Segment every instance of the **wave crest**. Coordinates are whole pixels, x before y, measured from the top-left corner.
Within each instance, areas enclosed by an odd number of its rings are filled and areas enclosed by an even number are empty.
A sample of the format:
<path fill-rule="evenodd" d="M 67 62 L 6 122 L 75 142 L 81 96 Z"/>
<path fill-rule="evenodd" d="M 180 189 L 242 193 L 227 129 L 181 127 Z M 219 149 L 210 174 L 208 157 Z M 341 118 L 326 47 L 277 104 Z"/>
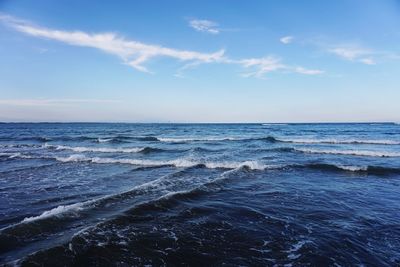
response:
<path fill-rule="evenodd" d="M 318 154 L 323 154 L 344 155 L 360 156 L 377 157 L 400 157 L 400 153 L 398 152 L 386 152 L 363 150 L 342 150 L 334 149 L 330 150 L 316 149 L 306 149 L 296 148 L 293 150 L 298 151 L 303 153 Z"/>
<path fill-rule="evenodd" d="M 343 165 L 339 165 L 324 163 L 311 163 L 313 164 L 309 164 L 298 166 L 294 166 L 297 167 L 315 169 L 325 171 L 343 171 L 359 173 L 366 174 L 382 175 L 393 174 L 400 174 L 400 169 L 396 168 L 377 166 L 355 166 Z"/>
<path fill-rule="evenodd" d="M 28 217 L 24 218 L 22 222 L 20 223 L 29 223 L 35 221 L 44 219 L 52 217 L 64 216 L 65 213 L 77 212 L 83 209 L 85 205 L 89 204 L 86 202 L 80 202 L 75 204 L 67 205 L 61 205 L 57 207 L 47 211 L 45 211 L 41 214 L 37 216 Z"/>
<path fill-rule="evenodd" d="M 186 159 L 163 160 L 157 161 L 158 160 L 135 159 L 119 159 L 111 158 L 91 157 L 87 157 L 81 154 L 76 154 L 66 157 L 56 157 L 55 159 L 62 162 L 88 162 L 102 164 L 127 164 L 152 167 L 153 166 L 167 166 L 184 167 L 182 168 L 197 166 L 201 165 L 211 169 L 219 168 L 224 169 L 233 169 L 243 167 L 247 167 L 254 170 L 263 170 L 269 167 L 265 165 L 256 161 L 233 162 L 223 161 L 220 162 L 194 161 Z"/>
<path fill-rule="evenodd" d="M 90 147 L 75 147 L 60 145 L 51 145 L 45 144 L 44 147 L 46 148 L 58 150 L 70 150 L 76 152 L 92 152 L 113 153 L 136 153 L 144 151 L 147 147 L 143 148 L 108 148 L 102 147 L 104 148 Z"/>
<path fill-rule="evenodd" d="M 273 138 L 277 141 L 280 142 L 290 143 L 309 144 L 362 144 L 383 145 L 400 145 L 400 141 L 390 140 L 372 140 L 352 139 L 348 140 L 330 139 L 277 139 Z"/>

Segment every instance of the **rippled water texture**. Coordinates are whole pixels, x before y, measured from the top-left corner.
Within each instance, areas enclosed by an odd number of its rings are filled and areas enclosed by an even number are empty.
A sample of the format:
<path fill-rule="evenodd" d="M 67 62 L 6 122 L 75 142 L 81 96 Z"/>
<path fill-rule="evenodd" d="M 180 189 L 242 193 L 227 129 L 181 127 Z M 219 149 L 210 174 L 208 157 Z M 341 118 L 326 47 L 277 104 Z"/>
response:
<path fill-rule="evenodd" d="M 16 264 L 24 266 L 82 266 L 203 265 L 314 266 L 400 266 L 400 125 L 388 124 L 111 124 L 0 124 L 0 264 Z"/>

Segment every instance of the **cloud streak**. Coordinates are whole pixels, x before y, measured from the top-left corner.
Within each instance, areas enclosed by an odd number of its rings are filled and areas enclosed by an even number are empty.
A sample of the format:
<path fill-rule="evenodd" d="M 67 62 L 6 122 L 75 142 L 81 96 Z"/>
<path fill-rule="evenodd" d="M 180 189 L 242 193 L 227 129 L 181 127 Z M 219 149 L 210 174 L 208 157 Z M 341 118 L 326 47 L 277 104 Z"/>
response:
<path fill-rule="evenodd" d="M 243 59 L 237 63 L 248 69 L 252 69 L 253 70 L 242 75 L 244 77 L 253 77 L 262 78 L 265 74 L 276 71 L 281 71 L 289 73 L 295 73 L 307 75 L 316 75 L 323 74 L 325 71 L 314 69 L 308 69 L 303 67 L 297 66 L 292 66 L 282 63 L 281 59 L 273 56 L 266 56 L 268 57 L 259 58 Z"/>
<path fill-rule="evenodd" d="M 149 44 L 127 39 L 114 33 L 88 33 L 81 31 L 67 31 L 52 29 L 34 25 L 28 22 L 16 19 L 10 16 L 0 14 L 0 20 L 7 24 L 15 30 L 30 36 L 56 41 L 75 46 L 88 47 L 97 49 L 109 54 L 119 57 L 125 64 L 130 66 L 141 72 L 151 72 L 144 66 L 148 61 L 157 57 L 167 57 L 181 61 L 186 63 L 180 71 L 205 63 L 234 64 L 250 70 L 244 77 L 260 77 L 267 73 L 278 71 L 290 72 L 308 75 L 314 75 L 324 73 L 320 70 L 312 70 L 301 67 L 295 67 L 283 64 L 279 58 L 270 56 L 258 58 L 238 59 L 231 59 L 225 55 L 225 50 L 222 49 L 212 53 L 204 53 L 195 51 L 174 49 L 158 45 Z M 202 31 L 208 31 L 215 34 L 215 23 L 203 20 L 196 20 L 195 26 Z"/>
<path fill-rule="evenodd" d="M 338 46 L 333 48 L 328 49 L 328 53 L 329 52 L 336 55 L 345 60 L 351 61 L 358 62 L 368 65 L 372 65 L 376 64 L 374 60 L 370 57 L 375 53 L 369 49 L 364 48 L 357 46 Z"/>
<path fill-rule="evenodd" d="M 294 37 L 292 36 L 285 36 L 281 38 L 280 37 L 280 42 L 284 44 L 289 44 L 293 41 Z"/>
<path fill-rule="evenodd" d="M 287 67 L 283 64 L 282 64 L 280 59 L 272 56 L 267 56 L 269 57 L 260 58 L 256 58 L 244 59 L 238 62 L 242 65 L 242 66 L 248 69 L 253 69 L 253 71 L 244 74 L 243 76 L 246 77 L 256 77 L 261 78 L 264 74 L 275 71 L 284 69 Z"/>
<path fill-rule="evenodd" d="M 203 53 L 186 50 L 179 50 L 156 45 L 151 45 L 126 39 L 113 33 L 107 33 L 91 34 L 80 31 L 65 31 L 50 29 L 33 25 L 23 21 L 14 19 L 8 16 L 0 16 L 0 20 L 5 22 L 13 28 L 18 31 L 31 36 L 63 42 L 70 45 L 95 48 L 120 57 L 127 65 L 131 66 L 140 71 L 148 72 L 147 68 L 142 65 L 152 58 L 162 56 L 177 59 L 181 61 L 194 61 L 202 63 L 209 63 L 221 60 L 224 54 L 224 49 L 213 53 Z"/>
<path fill-rule="evenodd" d="M 324 37 L 319 36 L 305 41 L 304 44 L 309 45 L 316 48 L 321 51 L 325 54 L 329 54 L 333 55 L 342 60 L 355 63 L 359 63 L 367 65 L 374 65 L 383 63 L 387 61 L 396 60 L 400 59 L 399 54 L 395 52 L 386 50 L 379 50 L 371 47 L 359 42 L 346 41 L 344 40 L 340 41 L 334 40 L 330 38 Z"/>
<path fill-rule="evenodd" d="M 219 34 L 220 32 L 220 30 L 218 28 L 218 24 L 215 22 L 208 20 L 204 20 L 194 19 L 189 21 L 189 26 L 197 31 L 212 34 Z"/>

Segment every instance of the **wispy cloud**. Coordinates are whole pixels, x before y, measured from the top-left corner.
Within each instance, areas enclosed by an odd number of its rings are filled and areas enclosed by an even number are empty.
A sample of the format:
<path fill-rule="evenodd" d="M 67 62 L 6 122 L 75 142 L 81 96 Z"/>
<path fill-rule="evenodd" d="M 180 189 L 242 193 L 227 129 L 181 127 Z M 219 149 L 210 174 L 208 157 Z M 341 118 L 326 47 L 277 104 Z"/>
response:
<path fill-rule="evenodd" d="M 360 62 L 365 64 L 368 65 L 374 65 L 377 63 L 371 58 L 363 58 L 359 60 Z"/>
<path fill-rule="evenodd" d="M 96 48 L 103 51 L 120 57 L 126 64 L 131 66 L 140 71 L 148 72 L 147 68 L 142 65 L 152 58 L 161 56 L 174 58 L 183 61 L 194 61 L 204 63 L 216 62 L 222 58 L 224 54 L 224 49 L 213 53 L 204 53 L 186 50 L 182 50 L 174 49 L 157 45 L 152 45 L 146 44 L 136 41 L 126 39 L 113 33 L 106 33 L 92 34 L 80 31 L 66 31 L 50 29 L 33 25 L 24 21 L 14 19 L 12 17 L 2 15 L 0 19 L 5 22 L 16 30 L 31 36 L 55 40 L 72 45 Z"/>
<path fill-rule="evenodd" d="M 379 50 L 370 47 L 360 42 L 344 41 L 332 40 L 334 39 L 324 36 L 319 36 L 303 41 L 303 44 L 310 45 L 315 47 L 322 52 L 334 55 L 339 58 L 347 61 L 359 63 L 367 65 L 374 65 L 383 62 L 387 60 L 395 60 L 397 54 L 389 51 Z"/>
<path fill-rule="evenodd" d="M 328 49 L 328 52 L 332 53 L 346 60 L 359 62 L 370 65 L 375 64 L 373 60 L 370 56 L 374 54 L 372 50 L 368 49 L 358 46 L 353 45 L 349 46 L 339 46 L 332 48 Z"/>
<path fill-rule="evenodd" d="M 219 34 L 220 32 L 218 25 L 216 22 L 208 20 L 204 20 L 194 19 L 189 21 L 189 26 L 196 30 L 196 31 L 209 33 L 212 34 Z"/>
<path fill-rule="evenodd" d="M 242 66 L 249 69 L 253 69 L 254 70 L 244 74 L 241 76 L 248 77 L 255 77 L 262 78 L 265 74 L 276 71 L 282 71 L 302 74 L 307 75 L 316 75 L 324 73 L 322 70 L 309 69 L 302 67 L 298 67 L 292 66 L 282 63 L 281 59 L 273 56 L 267 56 L 269 57 L 258 58 L 244 59 L 239 62 Z"/>
<path fill-rule="evenodd" d="M 317 70 L 312 70 L 302 67 L 286 65 L 282 63 L 281 59 L 271 56 L 258 58 L 238 59 L 232 59 L 225 55 L 224 49 L 211 53 L 205 53 L 188 50 L 180 50 L 152 44 L 147 44 L 133 40 L 129 40 L 114 33 L 88 33 L 81 31 L 66 31 L 53 29 L 37 26 L 25 21 L 19 20 L 9 16 L 0 14 L 0 21 L 2 21 L 18 31 L 31 36 L 41 38 L 62 42 L 70 45 L 95 48 L 107 53 L 117 56 L 126 64 L 142 72 L 151 72 L 145 67 L 145 63 L 156 57 L 169 57 L 186 63 L 183 67 L 178 70 L 177 76 L 182 76 L 182 71 L 204 63 L 214 63 L 239 65 L 246 69 L 252 70 L 244 76 L 251 77 L 260 77 L 265 74 L 276 71 L 281 71 L 298 73 L 308 75 L 314 75 L 323 73 L 323 71 Z M 202 20 L 196 25 L 203 30 L 212 30 L 213 22 L 207 21 Z M 203 23 L 202 27 L 198 26 Z"/>
<path fill-rule="evenodd" d="M 289 44 L 293 41 L 294 37 L 292 36 L 285 36 L 281 38 L 280 37 L 280 42 L 284 44 Z"/>
<path fill-rule="evenodd" d="M 300 74 L 311 75 L 317 75 L 325 73 L 323 72 L 325 71 L 314 69 L 308 69 L 301 67 L 295 67 L 294 66 L 293 71 Z"/>
<path fill-rule="evenodd" d="M 260 58 L 256 58 L 244 59 L 239 62 L 242 65 L 246 68 L 252 69 L 256 69 L 252 71 L 244 74 L 243 76 L 246 77 L 261 77 L 265 74 L 271 72 L 279 70 L 286 68 L 287 67 L 283 64 L 282 64 L 280 59 L 272 56 L 267 56 L 269 57 Z"/>

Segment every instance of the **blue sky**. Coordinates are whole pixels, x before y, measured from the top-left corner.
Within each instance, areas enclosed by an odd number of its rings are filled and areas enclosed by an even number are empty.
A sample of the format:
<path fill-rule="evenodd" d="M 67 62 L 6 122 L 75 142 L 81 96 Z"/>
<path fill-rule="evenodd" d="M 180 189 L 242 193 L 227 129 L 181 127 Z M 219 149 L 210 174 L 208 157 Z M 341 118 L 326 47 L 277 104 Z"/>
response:
<path fill-rule="evenodd" d="M 23 1 L 0 0 L 0 121 L 106 121 L 129 122 L 301 122 L 400 121 L 400 1 L 389 0 L 283 1 L 78 1 L 27 0 Z"/>

